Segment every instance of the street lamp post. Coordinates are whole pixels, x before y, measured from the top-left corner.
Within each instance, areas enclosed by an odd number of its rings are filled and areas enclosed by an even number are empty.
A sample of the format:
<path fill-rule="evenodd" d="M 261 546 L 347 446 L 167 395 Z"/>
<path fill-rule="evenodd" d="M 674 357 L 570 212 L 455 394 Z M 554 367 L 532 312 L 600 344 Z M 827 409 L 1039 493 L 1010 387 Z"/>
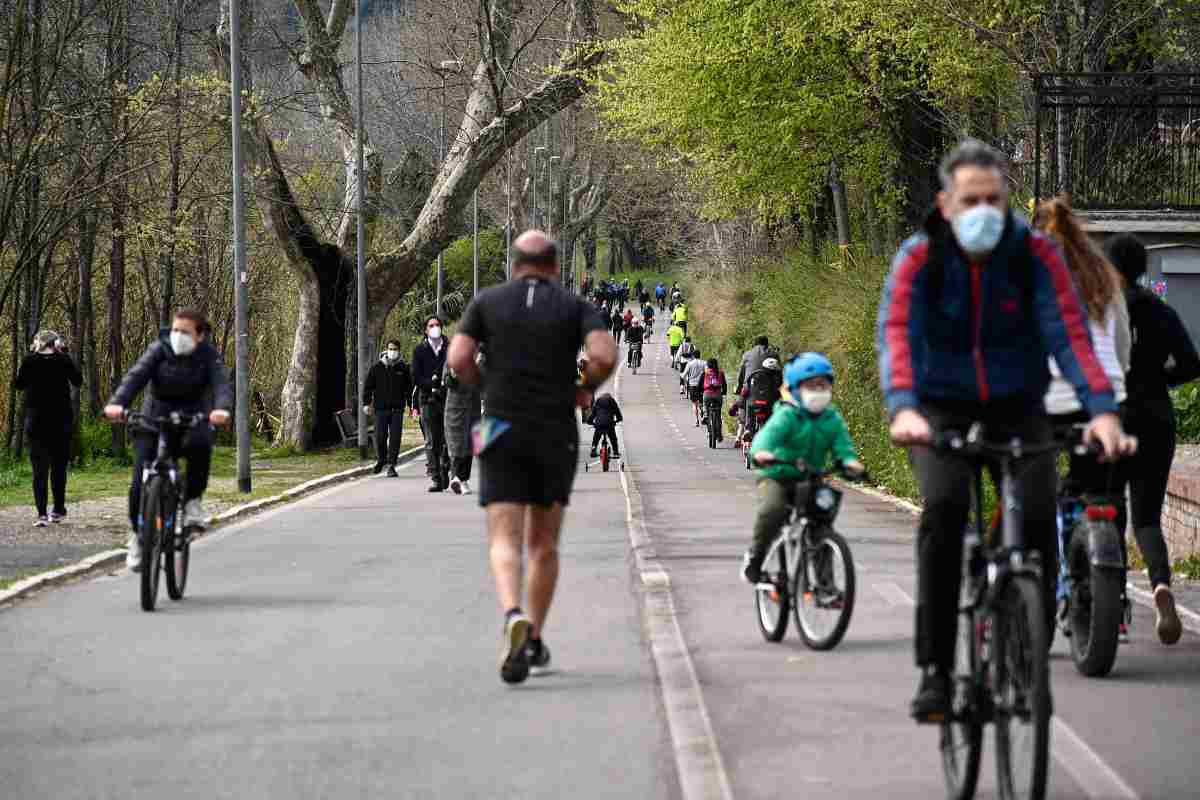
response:
<path fill-rule="evenodd" d="M 537 180 L 538 176 L 538 163 L 539 155 L 547 150 L 545 146 L 536 146 L 534 150 L 532 181 L 533 201 L 533 226 L 536 228 L 543 228 L 538 200 Z"/>
<path fill-rule="evenodd" d="M 444 170 L 445 166 L 446 89 L 446 77 L 448 73 L 458 73 L 462 68 L 462 62 L 458 60 L 445 60 L 440 62 L 437 68 L 441 78 L 441 109 L 439 135 L 439 170 Z M 437 258 L 436 281 L 436 304 L 435 312 L 438 318 L 442 318 L 443 310 L 444 269 L 442 251 L 440 247 Z"/>
<path fill-rule="evenodd" d="M 233 270 L 235 310 L 235 399 L 238 487 L 242 493 L 252 492 L 250 460 L 251 441 L 250 426 L 250 404 L 248 290 L 248 273 L 246 263 L 245 220 L 243 180 L 244 173 L 241 140 L 242 108 L 240 2 L 233 0 L 230 5 L 231 119 L 233 221 Z"/>
<path fill-rule="evenodd" d="M 364 404 L 366 375 L 369 369 L 369 361 L 367 335 L 367 291 L 365 265 L 365 177 L 363 143 L 364 126 L 362 51 L 362 34 L 363 0 L 356 0 L 355 17 L 355 54 L 357 107 L 356 112 L 356 276 L 357 306 L 356 335 L 357 340 L 358 414 L 357 441 L 360 460 L 368 457 L 367 416 Z"/>
<path fill-rule="evenodd" d="M 553 218 L 555 205 L 554 194 L 554 170 L 555 164 L 561 161 L 561 157 L 557 155 L 552 155 L 549 159 L 548 184 L 546 205 L 547 225 L 547 232 L 555 242 L 556 248 L 557 249 L 560 230 L 555 227 L 555 222 Z"/>

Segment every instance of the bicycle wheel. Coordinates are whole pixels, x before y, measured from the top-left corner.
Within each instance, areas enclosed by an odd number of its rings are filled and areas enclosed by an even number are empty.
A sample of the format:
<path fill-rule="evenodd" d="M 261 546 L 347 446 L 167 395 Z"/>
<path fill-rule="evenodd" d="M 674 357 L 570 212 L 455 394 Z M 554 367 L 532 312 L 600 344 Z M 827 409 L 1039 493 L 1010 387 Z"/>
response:
<path fill-rule="evenodd" d="M 941 754 L 945 782 L 949 800 L 972 800 L 977 785 L 982 749 L 982 728 L 978 708 L 979 686 L 976 676 L 978 657 L 975 619 L 973 613 L 960 606 L 956 663 L 953 678 L 950 717 L 941 724 L 939 749 Z M 964 603 L 969 595 L 966 588 L 968 578 L 964 575 Z"/>
<path fill-rule="evenodd" d="M 788 620 L 788 609 L 790 602 L 788 584 L 786 537 L 781 535 L 774 543 L 764 559 L 760 580 L 755 586 L 755 600 L 759 625 L 764 638 L 770 642 L 778 642 L 785 636 Z"/>
<path fill-rule="evenodd" d="M 143 495 L 142 528 L 141 534 L 142 544 L 142 569 L 140 575 L 140 599 L 142 610 L 149 612 L 155 609 L 157 599 L 161 566 L 161 545 L 167 524 L 163 498 L 167 489 L 164 484 L 165 478 L 155 475 L 142 488 Z"/>
<path fill-rule="evenodd" d="M 1051 703 L 1043 601 L 1036 579 L 1026 574 L 1010 578 L 999 599 L 994 627 L 994 679 L 997 780 L 1003 800 L 1042 800 L 1045 796 L 1049 750 L 1049 730 Z"/>
<path fill-rule="evenodd" d="M 1115 663 L 1119 640 L 1119 626 L 1123 617 L 1121 597 L 1124 581 L 1119 570 L 1091 565 L 1086 536 L 1080 535 L 1072 539 L 1068 552 L 1072 587 L 1068 615 L 1071 630 L 1070 647 L 1073 662 L 1077 670 L 1085 676 L 1096 677 L 1107 675 Z"/>
<path fill-rule="evenodd" d="M 190 532 L 181 529 L 168 539 L 169 545 L 164 548 L 164 564 L 163 569 L 166 574 L 167 592 L 170 599 L 177 601 L 182 599 L 186 588 L 190 559 Z"/>
<path fill-rule="evenodd" d="M 796 570 L 792 592 L 794 600 L 793 610 L 797 627 L 806 646 L 815 650 L 830 650 L 840 642 L 848 628 L 855 600 L 855 571 L 849 546 L 843 537 L 831 528 L 821 530 L 805 529 L 800 561 Z"/>

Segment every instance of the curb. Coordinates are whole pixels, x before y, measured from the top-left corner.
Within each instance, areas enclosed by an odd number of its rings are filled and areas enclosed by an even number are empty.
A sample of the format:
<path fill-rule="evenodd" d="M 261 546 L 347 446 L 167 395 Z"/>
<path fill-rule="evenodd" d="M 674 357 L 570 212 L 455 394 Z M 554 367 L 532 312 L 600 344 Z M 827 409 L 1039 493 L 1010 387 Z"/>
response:
<path fill-rule="evenodd" d="M 215 532 L 221 525 L 250 516 L 274 506 L 284 504 L 323 488 L 359 478 L 370 473 L 372 466 L 356 467 L 322 476 L 300 484 L 275 495 L 233 507 L 210 517 L 206 520 L 207 530 L 193 537 L 194 542 Z M 0 591 L 0 608 L 32 592 L 64 583 L 70 580 L 123 564 L 127 550 L 122 548 L 102 552 L 61 568 L 41 573 L 19 581 L 8 589 Z M 424 445 L 403 452 L 398 456 L 397 464 L 405 464 L 419 457 L 424 451 Z"/>

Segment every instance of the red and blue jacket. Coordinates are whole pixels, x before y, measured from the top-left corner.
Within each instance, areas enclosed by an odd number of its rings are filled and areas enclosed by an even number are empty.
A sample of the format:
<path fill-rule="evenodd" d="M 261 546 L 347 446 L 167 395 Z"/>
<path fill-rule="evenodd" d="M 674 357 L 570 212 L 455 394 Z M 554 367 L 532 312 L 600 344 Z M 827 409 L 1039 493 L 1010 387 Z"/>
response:
<path fill-rule="evenodd" d="M 994 252 L 982 261 L 971 261 L 960 248 L 943 216 L 935 209 L 923 229 L 901 244 L 884 287 L 877 325 L 877 346 L 881 384 L 890 417 L 905 408 L 917 408 L 927 403 L 1044 414 L 1043 398 L 1049 383 L 1048 356 L 1053 356 L 1090 415 L 1117 411 L 1113 391 L 1094 352 L 1084 310 L 1058 247 L 1010 211 L 1003 236 Z"/>

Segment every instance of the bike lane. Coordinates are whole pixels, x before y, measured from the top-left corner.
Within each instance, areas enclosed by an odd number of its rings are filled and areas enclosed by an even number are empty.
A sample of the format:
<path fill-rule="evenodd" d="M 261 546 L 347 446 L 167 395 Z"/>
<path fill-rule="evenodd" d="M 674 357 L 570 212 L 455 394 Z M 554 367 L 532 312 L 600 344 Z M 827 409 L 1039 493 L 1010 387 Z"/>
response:
<path fill-rule="evenodd" d="M 0 794 L 14 798 L 561 798 L 673 797 L 678 794 L 670 743 L 662 724 L 659 694 L 642 634 L 640 605 L 630 587 L 629 544 L 618 474 L 579 473 L 563 539 L 561 580 L 545 638 L 552 651 L 554 673 L 513 688 L 501 684 L 497 669 L 501 622 L 488 565 L 483 516 L 474 496 L 428 495 L 421 461 L 392 478 L 355 481 L 215 533 L 194 545 L 188 596 L 179 604 L 160 596 L 160 610 L 150 615 L 139 610 L 137 576 L 121 572 L 42 593 L 0 611 Z"/>
<path fill-rule="evenodd" d="M 917 676 L 912 660 L 914 515 L 885 498 L 848 490 L 836 528 L 850 541 L 858 573 L 856 608 L 845 640 L 832 652 L 820 653 L 805 649 L 791 622 L 783 643 L 767 644 L 757 628 L 752 590 L 739 579 L 741 556 L 749 542 L 755 504 L 753 478 L 728 439 L 718 450 L 709 450 L 703 428 L 695 428 L 689 404 L 681 398 L 664 342 L 648 345 L 643 369 L 635 376 L 624 370 L 618 383 L 626 424 L 630 477 L 640 496 L 646 527 L 660 562 L 669 575 L 679 622 L 693 659 L 734 798 L 783 796 L 925 798 L 944 795 L 936 726 L 916 726 L 906 714 Z M 1197 724 L 1182 704 L 1183 694 L 1197 686 L 1197 638 L 1191 633 L 1170 652 L 1153 642 L 1153 616 L 1140 606 L 1135 613 L 1134 645 L 1122 649 L 1114 680 L 1087 680 L 1076 674 L 1062 640 L 1055 643 L 1051 671 L 1056 705 L 1048 798 L 1182 797 L 1192 792 L 1198 767 L 1180 751 L 1192 747 Z M 994 734 L 986 729 L 978 797 L 995 797 Z"/>

